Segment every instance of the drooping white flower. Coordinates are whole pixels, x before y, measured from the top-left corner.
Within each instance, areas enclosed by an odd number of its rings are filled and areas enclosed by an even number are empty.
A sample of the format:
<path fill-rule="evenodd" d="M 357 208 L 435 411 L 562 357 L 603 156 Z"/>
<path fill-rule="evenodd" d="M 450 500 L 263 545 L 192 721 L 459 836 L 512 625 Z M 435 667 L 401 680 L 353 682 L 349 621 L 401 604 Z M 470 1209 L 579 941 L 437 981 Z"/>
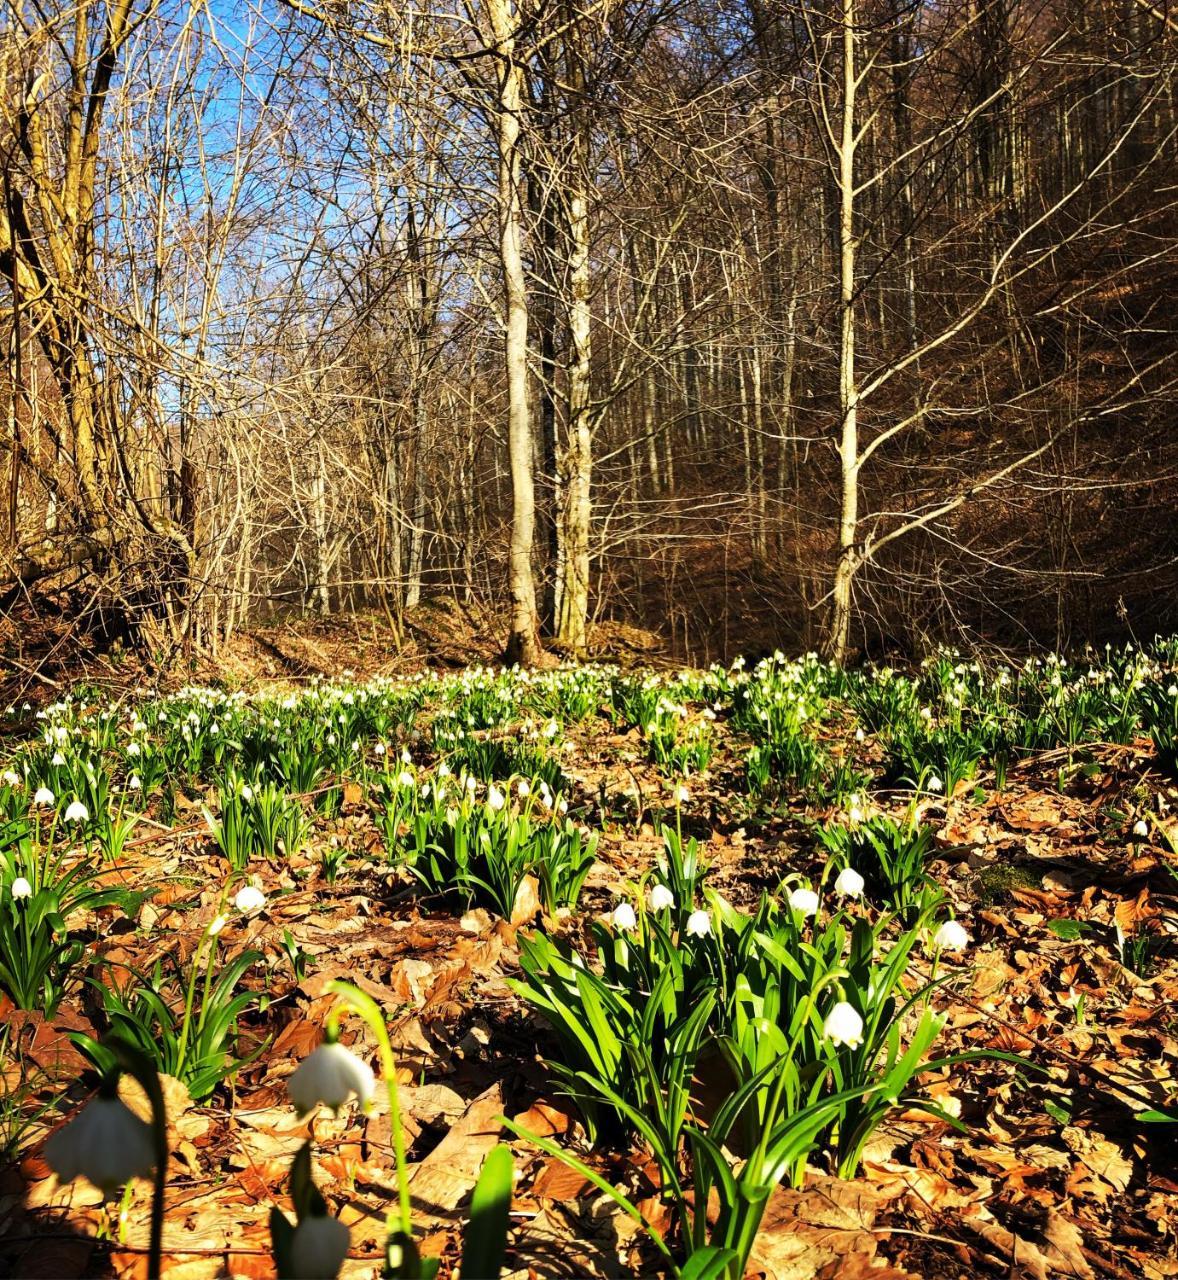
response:
<path fill-rule="evenodd" d="M 367 1107 L 375 1089 L 375 1076 L 369 1065 L 336 1041 L 322 1044 L 303 1060 L 287 1082 L 289 1096 L 300 1115 L 308 1113 L 322 1103 L 337 1112 L 354 1094 L 362 1107 Z"/>
<path fill-rule="evenodd" d="M 1149 825 L 1145 819 L 1140 819 L 1134 824 L 1133 831 L 1134 836 L 1139 837 L 1147 837 L 1149 834 Z"/>
<path fill-rule="evenodd" d="M 819 897 L 814 891 L 806 888 L 798 888 L 791 892 L 788 900 L 791 908 L 807 917 L 816 915 L 819 908 Z"/>
<path fill-rule="evenodd" d="M 372 750 L 376 756 L 383 756 L 386 752 L 385 744 L 381 742 L 377 742 Z"/>
<path fill-rule="evenodd" d="M 701 909 L 693 912 L 689 915 L 685 928 L 688 936 L 697 937 L 705 937 L 711 933 L 711 920 L 707 911 Z"/>
<path fill-rule="evenodd" d="M 825 1036 L 836 1045 L 844 1045 L 854 1048 L 861 1044 L 864 1027 L 862 1018 L 852 1005 L 845 1001 L 839 1001 L 833 1007 L 826 1017 L 823 1027 Z"/>
<path fill-rule="evenodd" d="M 128 788 L 133 791 L 141 790 L 142 784 L 140 777 L 136 774 L 133 774 L 128 781 Z"/>
<path fill-rule="evenodd" d="M 266 898 L 263 892 L 254 885 L 246 885 L 238 891 L 234 898 L 234 905 L 241 912 L 246 915 L 254 914 L 259 911 L 265 906 Z"/>
<path fill-rule="evenodd" d="M 865 885 L 864 878 L 851 867 L 846 867 L 839 874 L 834 883 L 834 891 L 840 895 L 854 897 L 861 895 Z"/>
<path fill-rule="evenodd" d="M 11 787 L 18 787 L 21 783 L 21 778 L 13 769 L 7 769 L 3 775 L 3 780 L 5 784 Z"/>
<path fill-rule="evenodd" d="M 649 906 L 652 911 L 660 911 L 675 906 L 675 898 L 673 892 L 665 885 L 658 883 L 652 887 L 649 896 Z"/>
<path fill-rule="evenodd" d="M 295 1229 L 290 1241 L 291 1280 L 334 1280 L 347 1256 L 350 1245 L 350 1229 L 331 1215 L 308 1215 Z"/>
<path fill-rule="evenodd" d="M 943 950 L 955 951 L 964 949 L 970 943 L 970 936 L 961 924 L 953 919 L 943 923 L 935 932 L 933 938 L 933 943 L 936 948 Z"/>
<path fill-rule="evenodd" d="M 487 805 L 494 811 L 498 811 L 502 809 L 505 803 L 505 796 L 493 783 L 488 786 L 487 797 Z"/>
<path fill-rule="evenodd" d="M 65 821 L 73 823 L 85 822 L 88 821 L 90 816 L 87 807 L 79 800 L 74 800 L 66 809 L 64 815 Z"/>
<path fill-rule="evenodd" d="M 690 799 L 690 793 L 688 789 L 685 785 L 680 784 L 677 788 L 675 794 L 676 803 L 682 804 L 687 803 Z"/>
<path fill-rule="evenodd" d="M 406 769 L 399 773 L 397 781 L 400 786 L 405 787 L 414 786 L 416 781 L 414 775 Z"/>
<path fill-rule="evenodd" d="M 860 743 L 864 741 L 866 736 L 863 727 L 856 728 L 855 736 L 855 741 Z"/>
<path fill-rule="evenodd" d="M 59 767 L 65 765 L 66 761 L 66 758 L 62 752 L 58 751 L 54 753 L 51 761 L 52 765 Z"/>
<path fill-rule="evenodd" d="M 56 798 L 52 790 L 46 786 L 40 786 L 34 794 L 33 801 L 34 805 L 40 807 L 50 807 L 54 805 Z"/>
<path fill-rule="evenodd" d="M 219 914 L 210 924 L 208 928 L 208 935 L 215 938 L 223 929 L 227 922 L 227 917 L 223 914 Z"/>
<path fill-rule="evenodd" d="M 627 902 L 623 902 L 613 911 L 611 919 L 615 928 L 621 931 L 627 931 L 634 930 L 637 926 L 637 919 L 633 907 Z"/>
<path fill-rule="evenodd" d="M 254 793 L 252 787 L 248 784 L 243 784 L 241 791 L 241 797 L 246 802 L 252 802 L 254 798 Z"/>
<path fill-rule="evenodd" d="M 517 795 L 521 798 L 527 798 L 530 794 L 531 789 L 529 784 L 525 779 L 521 779 L 517 785 Z"/>
<path fill-rule="evenodd" d="M 849 811 L 848 817 L 849 821 L 852 825 L 856 825 L 862 822 L 864 816 L 862 810 L 856 806 L 852 806 Z"/>
<path fill-rule="evenodd" d="M 14 879 L 11 886 L 11 894 L 14 900 L 18 900 L 30 897 L 33 892 L 31 884 L 27 878 L 20 876 Z"/>
<path fill-rule="evenodd" d="M 63 1184 L 82 1174 L 109 1197 L 133 1177 L 149 1178 L 156 1164 L 152 1128 L 139 1118 L 118 1098 L 99 1096 L 92 1101 L 72 1120 L 52 1135 L 45 1144 L 44 1156 L 47 1163 Z"/>

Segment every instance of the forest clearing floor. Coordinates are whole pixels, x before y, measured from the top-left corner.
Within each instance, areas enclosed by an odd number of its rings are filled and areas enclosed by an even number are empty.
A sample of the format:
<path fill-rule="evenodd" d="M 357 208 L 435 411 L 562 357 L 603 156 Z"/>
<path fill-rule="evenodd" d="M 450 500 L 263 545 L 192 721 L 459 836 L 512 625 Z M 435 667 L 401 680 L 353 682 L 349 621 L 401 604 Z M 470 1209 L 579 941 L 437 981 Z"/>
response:
<path fill-rule="evenodd" d="M 966 1131 L 916 1110 L 892 1116 L 870 1140 L 860 1176 L 843 1182 L 816 1170 L 801 1189 L 774 1191 L 747 1273 L 777 1280 L 900 1280 L 904 1277 L 1178 1277 L 1178 1145 L 1173 1124 L 1138 1124 L 1139 1112 L 1173 1106 L 1178 1064 L 1178 888 L 1169 838 L 1178 839 L 1178 820 L 1133 833 L 1141 817 L 1178 811 L 1178 790 L 1156 771 L 1149 738 L 1034 753 L 1011 768 L 1002 789 L 984 769 L 947 797 L 873 787 L 872 808 L 916 815 L 938 832 L 927 868 L 973 936 L 969 950 L 943 961 L 954 976 L 933 1000 L 949 1019 L 937 1051 L 1000 1050 L 1024 1056 L 1034 1069 L 984 1059 L 938 1073 L 925 1089 Z M 658 1172 L 641 1147 L 606 1153 L 577 1144 L 576 1114 L 543 1067 L 549 1036 L 507 983 L 517 972 L 518 938 L 541 914 L 535 895 L 520 894 L 512 921 L 431 901 L 387 855 L 360 788 L 347 784 L 338 815 L 317 815 L 311 842 L 283 862 L 250 865 L 267 903 L 257 915 L 232 919 L 221 933 L 226 961 L 253 948 L 264 957 L 245 980 L 265 1001 L 241 1020 L 248 1061 L 206 1104 L 194 1104 L 181 1084 L 168 1080 L 170 1173 L 164 1246 L 170 1280 L 271 1277 L 269 1207 L 287 1206 L 290 1159 L 313 1134 L 317 1184 L 352 1231 L 347 1278 L 378 1275 L 395 1180 L 387 1106 L 297 1118 L 283 1083 L 320 1040 L 335 978 L 355 983 L 384 1010 L 398 1062 L 416 1232 L 449 1275 L 458 1260 L 463 1212 L 485 1155 L 500 1140 L 512 1143 L 517 1175 L 506 1273 L 517 1277 L 652 1275 L 659 1269 L 648 1239 L 611 1199 L 558 1159 L 506 1134 L 495 1117 L 521 1117 L 526 1128 L 569 1144 L 659 1224 Z M 641 734 L 593 717 L 566 727 L 562 761 L 571 813 L 601 837 L 577 916 L 547 923 L 575 934 L 656 862 L 663 820 L 698 838 L 712 867 L 709 887 L 747 908 L 791 871 L 817 878 L 823 862 L 810 825 L 835 813 L 786 790 L 772 802 L 751 799 L 739 778 L 743 741 L 719 718 L 714 756 L 677 806 L 667 776 L 649 761 Z M 150 1187 L 137 1182 L 119 1218 L 87 1182 L 60 1185 L 40 1154 L 46 1134 L 62 1117 L 46 1109 L 0 1176 L 0 1273 L 21 1277 L 143 1276 Z M 228 868 L 209 836 L 200 793 L 180 797 L 168 822 L 149 814 L 107 876 L 148 895 L 134 920 L 99 920 L 96 932 L 106 966 L 146 971 L 165 947 L 186 964 L 222 905 Z M 96 1082 L 68 1033 L 98 1031 L 90 992 L 69 992 L 53 1016 L 3 1009 L 42 1105 L 64 1094 L 81 1103 Z M 373 1048 L 356 1021 L 345 1021 L 344 1039 L 371 1060 Z M 336 851 L 344 869 L 329 883 L 323 851 Z"/>

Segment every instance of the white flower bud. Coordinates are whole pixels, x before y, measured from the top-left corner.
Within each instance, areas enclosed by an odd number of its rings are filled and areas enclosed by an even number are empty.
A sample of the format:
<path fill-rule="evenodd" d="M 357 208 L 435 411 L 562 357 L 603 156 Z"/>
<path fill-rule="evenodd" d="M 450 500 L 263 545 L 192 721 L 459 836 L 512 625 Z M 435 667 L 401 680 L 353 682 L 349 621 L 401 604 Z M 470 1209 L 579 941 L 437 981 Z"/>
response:
<path fill-rule="evenodd" d="M 299 1114 L 306 1114 L 322 1104 L 337 1112 L 354 1094 L 362 1107 L 367 1107 L 375 1091 L 375 1077 L 371 1067 L 339 1043 L 324 1043 L 312 1052 L 298 1067 L 287 1082 L 288 1093 Z"/>
<path fill-rule="evenodd" d="M 856 897 L 862 894 L 865 884 L 863 877 L 851 867 L 846 867 L 839 874 L 834 883 L 835 892 L 844 896 Z"/>
<path fill-rule="evenodd" d="M 151 1127 L 139 1118 L 119 1099 L 100 1096 L 92 1101 L 70 1122 L 49 1137 L 44 1149 L 44 1159 L 62 1183 L 68 1182 L 80 1175 L 84 1176 L 109 1197 L 134 1177 L 149 1178 L 155 1166 L 155 1146 Z"/>
<path fill-rule="evenodd" d="M 246 915 L 254 914 L 263 909 L 266 903 L 266 897 L 260 889 L 253 885 L 246 885 L 234 896 L 234 906 L 241 912 Z"/>
<path fill-rule="evenodd" d="M 311 1215 L 303 1219 L 293 1233 L 290 1244 L 291 1262 L 293 1267 L 292 1280 L 334 1280 L 347 1256 L 350 1245 L 350 1230 L 346 1225 L 330 1215 Z"/>
<path fill-rule="evenodd" d="M 675 903 L 674 893 L 665 885 L 658 883 L 653 886 L 649 895 L 649 905 L 651 910 L 656 912 L 673 907 Z"/>
<path fill-rule="evenodd" d="M 861 1044 L 864 1026 L 861 1016 L 850 1004 L 844 1001 L 838 1001 L 833 1007 L 823 1023 L 824 1035 L 836 1045 L 845 1045 L 853 1049 Z"/>
<path fill-rule="evenodd" d="M 487 797 L 487 805 L 494 811 L 500 811 L 504 806 L 505 802 L 505 798 L 503 794 L 494 784 L 490 784 L 488 788 Z"/>
<path fill-rule="evenodd" d="M 819 907 L 819 897 L 813 890 L 802 888 L 797 888 L 790 893 L 788 901 L 791 908 L 806 917 L 817 915 Z"/>

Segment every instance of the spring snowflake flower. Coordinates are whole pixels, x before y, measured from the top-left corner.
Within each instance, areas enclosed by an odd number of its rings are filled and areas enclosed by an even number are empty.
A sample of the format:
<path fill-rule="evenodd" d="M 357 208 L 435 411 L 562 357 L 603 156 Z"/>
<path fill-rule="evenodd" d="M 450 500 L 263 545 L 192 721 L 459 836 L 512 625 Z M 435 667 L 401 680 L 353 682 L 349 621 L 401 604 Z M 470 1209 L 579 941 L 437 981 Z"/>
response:
<path fill-rule="evenodd" d="M 128 781 L 128 788 L 133 791 L 139 791 L 142 787 L 142 783 L 140 778 L 137 774 L 133 774 Z"/>
<path fill-rule="evenodd" d="M 210 924 L 207 931 L 210 937 L 215 937 L 219 935 L 227 923 L 227 917 L 223 914 L 219 914 Z"/>
<path fill-rule="evenodd" d="M 487 797 L 487 805 L 494 811 L 500 811 L 504 806 L 505 802 L 505 798 L 503 794 L 494 784 L 490 784 L 488 788 Z"/>
<path fill-rule="evenodd" d="M 51 789 L 45 786 L 41 786 L 35 793 L 33 799 L 33 805 L 40 807 L 49 807 L 54 805 L 56 797 Z"/>
<path fill-rule="evenodd" d="M 52 765 L 58 767 L 65 765 L 66 761 L 66 758 L 60 750 L 54 753 L 51 761 Z"/>
<path fill-rule="evenodd" d="M 20 775 L 10 768 L 4 772 L 3 777 L 5 784 L 11 787 L 16 787 L 20 785 L 21 781 Z"/>
<path fill-rule="evenodd" d="M 656 912 L 673 907 L 675 903 L 674 893 L 665 885 L 658 883 L 653 886 L 649 895 L 649 905 L 651 910 Z"/>
<path fill-rule="evenodd" d="M 680 804 L 687 803 L 690 799 L 690 793 L 688 789 L 685 785 L 681 785 L 676 788 L 675 796 L 676 802 Z"/>
<path fill-rule="evenodd" d="M 80 1175 L 84 1176 L 108 1196 L 113 1196 L 119 1188 L 135 1177 L 149 1178 L 155 1166 L 155 1151 L 152 1129 L 116 1097 L 105 1097 L 100 1095 L 91 1102 L 72 1120 L 48 1139 L 44 1149 L 45 1160 L 61 1182 L 68 1182 Z"/>
<path fill-rule="evenodd" d="M 1145 819 L 1140 819 L 1134 824 L 1133 831 L 1134 836 L 1139 837 L 1147 837 L 1149 834 L 1149 825 Z"/>
<path fill-rule="evenodd" d="M 791 892 L 788 899 L 790 907 L 808 917 L 816 915 L 819 908 L 819 897 L 812 889 L 798 888 Z"/>
<path fill-rule="evenodd" d="M 88 821 L 90 816 L 88 809 L 80 800 L 75 800 L 65 809 L 64 818 L 66 822 L 76 823 Z"/>
<path fill-rule="evenodd" d="M 248 784 L 244 784 L 241 789 L 241 797 L 246 802 L 252 802 L 254 798 L 254 793 L 252 787 Z"/>
<path fill-rule="evenodd" d="M 932 940 L 935 947 L 942 950 L 955 951 L 966 949 L 970 941 L 970 936 L 961 924 L 953 919 L 943 923 L 935 932 Z"/>
<path fill-rule="evenodd" d="M 261 910 L 266 905 L 266 897 L 260 889 L 253 885 L 246 885 L 234 896 L 234 906 L 241 912 L 246 915 L 254 914 Z"/>
<path fill-rule="evenodd" d="M 932 774 L 928 779 L 926 784 L 927 790 L 934 793 L 938 793 L 944 790 L 944 784 L 939 776 Z"/>
<path fill-rule="evenodd" d="M 848 816 L 848 820 L 852 825 L 856 825 L 862 822 L 864 817 L 862 810 L 857 806 L 852 806 L 849 811 Z"/>
<path fill-rule="evenodd" d="M 851 1048 L 857 1048 L 862 1042 L 864 1026 L 861 1016 L 850 1004 L 844 1001 L 838 1001 L 833 1007 L 824 1021 L 823 1028 L 825 1036 L 836 1045 L 845 1045 Z"/>
<path fill-rule="evenodd" d="M 290 1242 L 290 1249 L 294 1280 L 321 1280 L 325 1277 L 336 1277 L 348 1253 L 350 1246 L 350 1229 L 336 1218 L 326 1214 L 316 1215 L 312 1213 L 303 1219 L 295 1229 Z"/>
<path fill-rule="evenodd" d="M 386 752 L 386 746 L 381 742 L 379 742 L 374 745 L 373 751 L 376 756 L 383 756 Z"/>
<path fill-rule="evenodd" d="M 301 1116 L 323 1104 L 337 1112 L 354 1094 L 362 1107 L 367 1107 L 375 1090 L 375 1076 L 368 1064 L 337 1042 L 331 1041 L 318 1046 L 296 1069 L 287 1082 L 289 1097 Z"/>
<path fill-rule="evenodd" d="M 620 931 L 627 931 L 634 930 L 637 926 L 637 920 L 633 907 L 627 902 L 622 902 L 613 912 L 611 917 L 614 927 Z"/>
<path fill-rule="evenodd" d="M 686 932 L 688 936 L 697 937 L 705 937 L 711 933 L 711 921 L 708 912 L 701 909 L 691 913 L 686 923 Z"/>
<path fill-rule="evenodd" d="M 834 891 L 842 896 L 856 897 L 862 894 L 865 885 L 864 878 L 851 867 L 846 867 L 839 874 L 834 883 Z"/>
<path fill-rule="evenodd" d="M 527 798 L 530 794 L 530 785 L 526 780 L 522 779 L 517 783 L 517 795 L 521 798 Z"/>
<path fill-rule="evenodd" d="M 863 728 L 860 727 L 856 729 L 854 737 L 856 742 L 861 743 L 864 741 L 866 736 Z"/>
<path fill-rule="evenodd" d="M 416 781 L 412 773 L 404 769 L 398 776 L 398 784 L 404 787 L 414 786 Z"/>
<path fill-rule="evenodd" d="M 21 876 L 14 879 L 11 886 L 11 894 L 14 900 L 18 900 L 30 897 L 33 891 L 30 883 L 27 878 Z"/>

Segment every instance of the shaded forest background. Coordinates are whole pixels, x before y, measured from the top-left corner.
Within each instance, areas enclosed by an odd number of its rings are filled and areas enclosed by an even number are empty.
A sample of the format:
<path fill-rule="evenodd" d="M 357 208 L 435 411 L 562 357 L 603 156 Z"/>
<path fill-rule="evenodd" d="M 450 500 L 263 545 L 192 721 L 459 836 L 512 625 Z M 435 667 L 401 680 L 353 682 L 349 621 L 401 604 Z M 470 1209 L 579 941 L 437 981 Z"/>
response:
<path fill-rule="evenodd" d="M 89 2 L 49 7 L 4 0 L 0 8 L 0 329 L 4 423 L 0 461 L 0 606 L 19 629 L 34 615 L 66 614 L 160 652 L 218 651 L 244 626 L 311 615 L 375 609 L 395 627 L 424 600 L 458 601 L 499 619 L 514 656 L 593 650 L 593 624 L 608 619 L 655 629 L 678 654 L 699 663 L 760 647 L 913 653 L 939 640 L 1060 648 L 1176 629 L 1175 295 L 1178 284 L 1177 17 L 1153 0 L 640 0 L 233 3 Z"/>

